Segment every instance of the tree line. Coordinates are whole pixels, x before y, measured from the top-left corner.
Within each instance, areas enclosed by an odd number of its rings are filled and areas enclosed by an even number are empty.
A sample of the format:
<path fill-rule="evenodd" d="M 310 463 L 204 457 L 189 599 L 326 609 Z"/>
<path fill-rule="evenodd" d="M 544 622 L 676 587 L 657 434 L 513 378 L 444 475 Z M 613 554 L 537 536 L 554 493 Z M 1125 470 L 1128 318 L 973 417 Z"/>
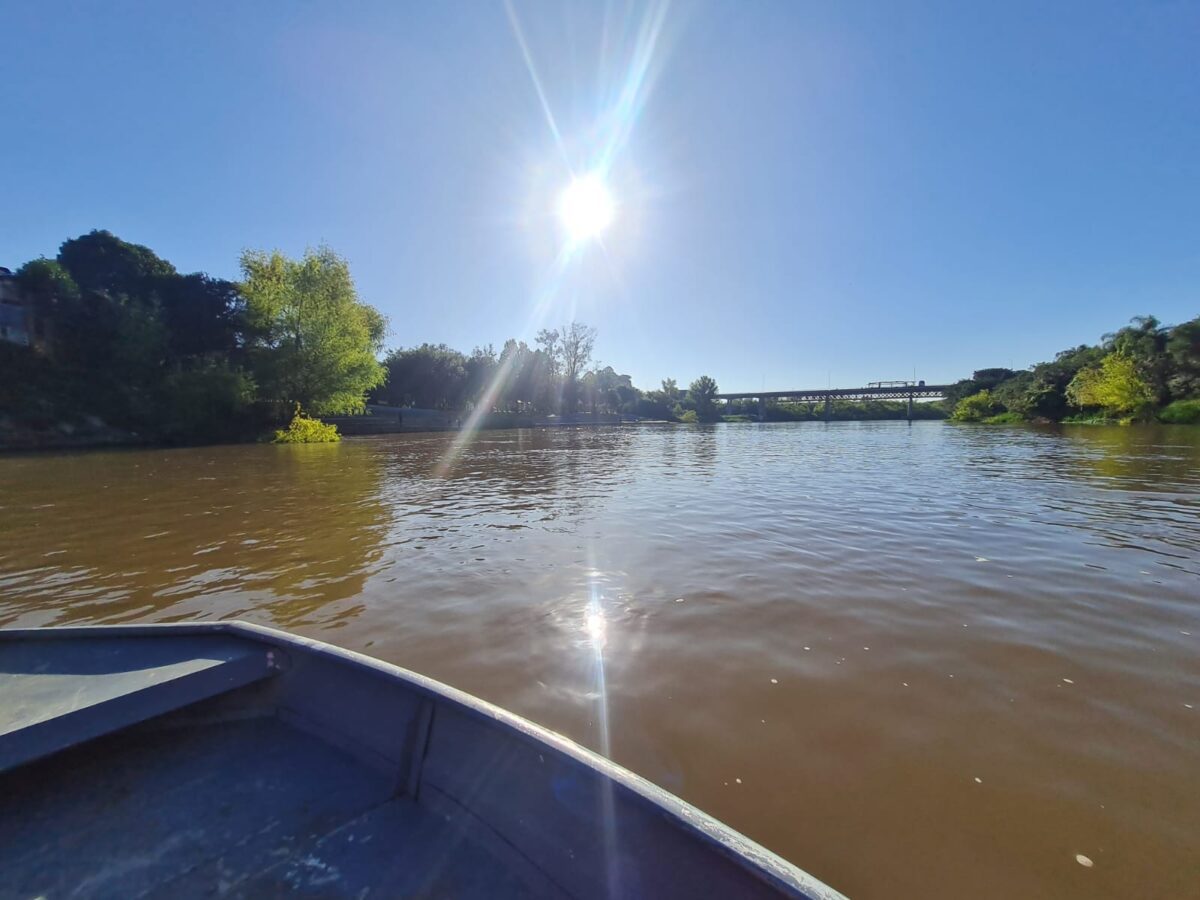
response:
<path fill-rule="evenodd" d="M 298 260 L 277 252 L 247 251 L 240 257 L 242 280 L 235 282 L 198 273 L 184 274 L 145 246 L 128 243 L 104 230 L 64 241 L 55 257 L 34 259 L 20 267 L 13 278 L 34 322 L 32 347 L 0 342 L 0 409 L 30 427 L 69 427 L 90 419 L 149 439 L 189 442 L 231 440 L 252 436 L 289 416 L 297 405 L 318 415 L 361 411 L 366 392 L 381 383 L 386 373 L 379 360 L 387 325 L 381 313 L 358 299 L 347 263 L 327 247 L 308 251 Z"/>
<path fill-rule="evenodd" d="M 578 321 L 538 332 L 531 344 L 515 338 L 464 353 L 439 343 L 383 351 L 388 324 L 378 310 L 359 299 L 347 262 L 327 247 L 309 250 L 296 260 L 276 251 L 244 251 L 238 282 L 179 270 L 151 250 L 100 230 L 64 241 L 55 257 L 30 260 L 13 277 L 35 324 L 32 347 L 0 341 L 0 431 L 14 420 L 33 428 L 68 427 L 90 419 L 153 440 L 196 442 L 248 439 L 289 418 L 298 407 L 318 417 L 363 412 L 366 403 L 460 411 L 475 409 L 524 416 L 618 413 L 652 420 L 700 422 L 758 417 L 758 404 L 719 404 L 716 380 L 704 374 L 682 389 L 672 378 L 647 391 L 635 387 L 630 376 L 594 360 L 597 330 Z M 953 385 L 945 405 L 918 404 L 916 415 L 971 421 L 1093 421 L 1158 419 L 1200 422 L 1200 317 L 1170 328 L 1145 315 L 1093 345 L 1074 347 L 1026 370 L 984 369 Z M 832 418 L 889 418 L 904 415 L 903 403 L 836 404 Z M 767 404 L 767 419 L 801 421 L 824 416 L 809 404 Z"/>
<path fill-rule="evenodd" d="M 1098 345 L 1082 345 L 1058 353 L 1054 359 L 1018 372 L 1007 368 L 983 369 L 956 383 L 946 397 L 954 420 L 998 423 L 1028 421 L 1070 422 L 1147 421 L 1155 419 L 1170 423 L 1200 423 L 1200 317 L 1168 327 L 1150 315 L 1134 317 L 1127 326 L 1104 336 Z"/>
<path fill-rule="evenodd" d="M 705 421 L 717 418 L 715 381 L 705 375 L 683 392 L 669 379 L 654 391 L 639 391 L 628 376 L 593 361 L 596 330 L 580 322 L 538 332 L 533 347 L 514 338 L 497 353 L 491 345 L 463 354 L 444 345 L 424 344 L 383 354 L 387 322 L 377 309 L 359 300 L 347 262 L 327 247 L 310 250 L 295 260 L 277 251 L 248 250 L 240 256 L 240 281 L 183 273 L 149 248 L 98 230 L 64 241 L 55 257 L 30 260 L 12 276 L 34 324 L 31 347 L 0 341 L 0 430 L 14 419 L 26 428 L 73 428 L 89 421 L 155 440 L 197 442 L 249 439 L 290 418 L 298 407 L 318 417 L 362 412 L 367 402 L 453 410 L 476 408 L 524 414 L 625 413 L 645 418 Z"/>
<path fill-rule="evenodd" d="M 476 347 L 468 354 L 438 343 L 393 350 L 385 356 L 386 382 L 371 392 L 371 399 L 378 404 L 448 410 L 472 409 L 482 405 L 489 411 L 520 415 L 623 414 L 645 419 L 692 421 L 715 421 L 720 415 L 714 399 L 718 385 L 710 376 L 700 376 L 684 391 L 671 379 L 664 380 L 658 389 L 644 391 L 633 385 L 631 377 L 593 360 L 597 330 L 580 322 L 572 322 L 560 328 L 539 330 L 532 347 L 522 340 L 508 339 L 498 353 L 492 345 Z"/>

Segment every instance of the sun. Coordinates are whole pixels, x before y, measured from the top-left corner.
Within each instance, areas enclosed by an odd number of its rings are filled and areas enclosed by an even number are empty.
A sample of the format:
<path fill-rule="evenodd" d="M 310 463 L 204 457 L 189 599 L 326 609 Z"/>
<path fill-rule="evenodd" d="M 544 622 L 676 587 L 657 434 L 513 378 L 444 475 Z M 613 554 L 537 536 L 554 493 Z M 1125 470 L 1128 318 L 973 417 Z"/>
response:
<path fill-rule="evenodd" d="M 597 236 L 605 230 L 613 220 L 615 209 L 613 197 L 601 178 L 594 172 L 574 179 L 563 191 L 559 200 L 559 216 L 571 240 L 577 243 Z"/>

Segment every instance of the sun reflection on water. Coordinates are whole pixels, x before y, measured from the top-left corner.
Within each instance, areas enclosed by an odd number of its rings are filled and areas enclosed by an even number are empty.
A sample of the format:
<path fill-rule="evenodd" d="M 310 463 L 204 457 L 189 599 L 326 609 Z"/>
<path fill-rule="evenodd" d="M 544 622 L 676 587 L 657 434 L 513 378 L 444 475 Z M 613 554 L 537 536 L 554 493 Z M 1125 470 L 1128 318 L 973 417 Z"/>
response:
<path fill-rule="evenodd" d="M 602 612 L 595 612 L 589 611 L 586 616 L 584 627 L 589 638 L 597 651 L 603 650 L 607 639 L 607 620 Z"/>
<path fill-rule="evenodd" d="M 588 603 L 584 614 L 583 628 L 592 649 L 594 676 L 593 680 L 599 743 L 602 754 L 607 758 L 612 758 L 607 685 L 604 652 L 608 639 L 608 622 L 604 610 L 601 589 L 602 574 L 593 565 L 588 572 Z M 622 894 L 617 846 L 616 821 L 612 784 L 606 780 L 600 787 L 600 820 L 602 824 L 608 895 L 613 898 Z"/>

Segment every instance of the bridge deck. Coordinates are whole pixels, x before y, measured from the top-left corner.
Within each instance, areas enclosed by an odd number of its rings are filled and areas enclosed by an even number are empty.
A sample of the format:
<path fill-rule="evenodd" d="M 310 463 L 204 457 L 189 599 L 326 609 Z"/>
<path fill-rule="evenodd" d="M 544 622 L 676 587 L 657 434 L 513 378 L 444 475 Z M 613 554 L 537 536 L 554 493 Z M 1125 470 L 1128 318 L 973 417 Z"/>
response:
<path fill-rule="evenodd" d="M 825 389 L 811 389 L 787 391 L 758 391 L 734 393 L 717 393 L 715 399 L 726 400 L 739 400 L 752 399 L 773 400 L 822 401 L 827 398 L 836 399 L 853 399 L 906 400 L 911 397 L 915 399 L 934 399 L 944 397 L 950 385 L 910 385 L 901 386 Z"/>

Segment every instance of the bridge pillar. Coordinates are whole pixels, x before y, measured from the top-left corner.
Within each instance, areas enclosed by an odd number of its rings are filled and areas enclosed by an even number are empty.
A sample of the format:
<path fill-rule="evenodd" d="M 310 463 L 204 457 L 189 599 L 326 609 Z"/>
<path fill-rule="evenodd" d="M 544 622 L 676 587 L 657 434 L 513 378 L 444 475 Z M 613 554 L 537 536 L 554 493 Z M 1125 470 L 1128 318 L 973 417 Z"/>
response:
<path fill-rule="evenodd" d="M 758 418 L 759 422 L 765 421 L 766 403 L 766 399 L 763 397 L 759 397 L 758 412 Z"/>
<path fill-rule="evenodd" d="M 831 396 L 826 394 L 824 408 L 824 421 L 828 423 L 831 419 Z"/>
<path fill-rule="evenodd" d="M 913 394 L 909 393 L 907 400 L 907 419 L 909 424 L 911 425 L 913 418 Z"/>

